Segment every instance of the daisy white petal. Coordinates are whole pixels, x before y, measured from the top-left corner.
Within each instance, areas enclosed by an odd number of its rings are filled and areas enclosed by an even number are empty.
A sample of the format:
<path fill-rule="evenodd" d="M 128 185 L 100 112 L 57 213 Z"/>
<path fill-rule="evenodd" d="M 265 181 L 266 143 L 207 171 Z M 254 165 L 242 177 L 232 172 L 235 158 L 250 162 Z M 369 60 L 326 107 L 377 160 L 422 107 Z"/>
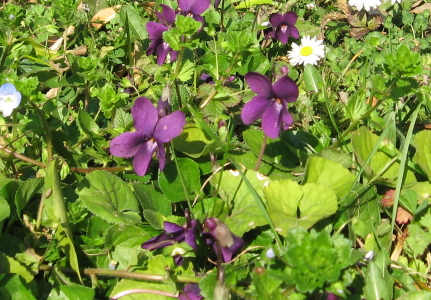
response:
<path fill-rule="evenodd" d="M 5 83 L 7 84 L 3 84 L 0 88 L 0 110 L 4 114 L 2 115 L 6 117 L 11 115 L 13 110 L 14 109 L 18 107 L 21 101 L 21 93 L 17 91 L 14 85 L 10 83 Z"/>
<path fill-rule="evenodd" d="M 381 1 L 379 0 L 349 0 L 348 4 L 351 6 L 356 7 L 358 11 L 363 9 L 363 7 L 366 11 L 370 11 L 372 9 L 374 9 L 381 4 Z"/>
<path fill-rule="evenodd" d="M 323 40 L 316 40 L 316 37 L 311 38 L 308 36 L 306 36 L 301 39 L 301 44 L 297 45 L 296 43 L 292 43 L 292 50 L 288 52 L 288 57 L 292 65 L 296 65 L 301 64 L 305 65 L 310 64 L 315 65 L 320 59 L 324 57 L 324 49 Z"/>

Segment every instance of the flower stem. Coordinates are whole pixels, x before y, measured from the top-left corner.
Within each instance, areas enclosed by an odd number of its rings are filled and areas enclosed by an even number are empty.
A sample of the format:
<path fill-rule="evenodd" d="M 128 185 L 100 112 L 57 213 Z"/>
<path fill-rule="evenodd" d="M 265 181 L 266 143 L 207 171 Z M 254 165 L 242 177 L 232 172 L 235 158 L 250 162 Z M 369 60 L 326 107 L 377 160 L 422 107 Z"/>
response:
<path fill-rule="evenodd" d="M 268 139 L 266 135 L 264 135 L 264 139 L 263 140 L 261 149 L 259 154 L 258 159 L 254 168 L 254 171 L 258 171 L 260 165 L 264 154 L 267 143 L 267 139 Z"/>

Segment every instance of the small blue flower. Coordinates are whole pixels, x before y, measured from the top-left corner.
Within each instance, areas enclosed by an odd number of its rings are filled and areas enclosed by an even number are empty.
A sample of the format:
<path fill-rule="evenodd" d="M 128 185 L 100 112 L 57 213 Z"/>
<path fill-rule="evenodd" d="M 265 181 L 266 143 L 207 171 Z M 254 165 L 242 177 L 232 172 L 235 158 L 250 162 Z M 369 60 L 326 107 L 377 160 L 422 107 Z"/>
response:
<path fill-rule="evenodd" d="M 0 111 L 2 111 L 4 117 L 10 116 L 12 113 L 13 109 L 17 108 L 19 105 L 21 101 L 21 93 L 17 91 L 14 85 L 10 83 L 4 83 L 0 88 Z"/>

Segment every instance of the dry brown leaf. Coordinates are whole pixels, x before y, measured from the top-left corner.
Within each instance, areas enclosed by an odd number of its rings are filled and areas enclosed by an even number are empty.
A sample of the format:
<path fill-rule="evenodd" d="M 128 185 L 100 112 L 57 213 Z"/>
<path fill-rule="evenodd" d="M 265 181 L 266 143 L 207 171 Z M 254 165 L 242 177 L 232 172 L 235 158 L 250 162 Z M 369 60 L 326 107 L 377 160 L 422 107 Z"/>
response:
<path fill-rule="evenodd" d="M 87 53 L 87 45 L 82 45 L 78 47 L 73 50 L 72 55 L 78 56 L 81 55 L 86 55 Z"/>
<path fill-rule="evenodd" d="M 106 8 L 99 11 L 95 14 L 91 20 L 93 22 L 95 22 L 91 25 L 97 29 L 100 29 L 103 25 L 107 23 L 114 18 L 115 18 L 117 12 L 121 6 L 122 5 L 117 5 L 115 6 Z"/>
<path fill-rule="evenodd" d="M 431 3 L 426 3 L 410 11 L 412 13 L 418 14 L 423 12 L 427 9 L 431 10 Z"/>
<path fill-rule="evenodd" d="M 45 97 L 49 99 L 56 98 L 58 96 L 60 89 L 60 88 L 56 87 L 58 88 L 52 88 L 47 92 L 45 96 L 47 96 Z"/>

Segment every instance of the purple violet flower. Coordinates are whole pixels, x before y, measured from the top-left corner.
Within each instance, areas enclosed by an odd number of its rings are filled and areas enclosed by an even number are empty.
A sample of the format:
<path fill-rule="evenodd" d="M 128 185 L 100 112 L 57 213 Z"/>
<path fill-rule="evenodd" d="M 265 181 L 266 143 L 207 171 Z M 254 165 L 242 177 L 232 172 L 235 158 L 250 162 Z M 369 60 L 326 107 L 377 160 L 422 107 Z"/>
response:
<path fill-rule="evenodd" d="M 267 136 L 274 139 L 279 137 L 280 131 L 281 129 L 286 130 L 293 124 L 293 119 L 287 109 L 287 102 L 294 102 L 298 98 L 299 92 L 297 85 L 292 79 L 286 76 L 283 76 L 272 85 L 268 78 L 261 74 L 254 72 L 250 72 L 245 75 L 245 79 L 253 92 L 258 93 L 250 101 L 246 103 L 241 113 L 241 117 L 244 123 L 248 125 L 261 118 L 262 120 L 262 129 Z"/>
<path fill-rule="evenodd" d="M 157 105 L 158 117 L 160 118 L 170 115 L 172 111 L 172 109 L 168 101 L 164 101 L 162 100 L 164 99 L 160 98 Z"/>
<path fill-rule="evenodd" d="M 218 253 L 217 244 L 219 244 L 222 256 L 223 262 L 229 262 L 232 258 L 233 254 L 243 247 L 244 243 L 243 239 L 233 234 L 228 227 L 228 226 L 218 219 L 216 218 L 207 218 L 205 221 L 205 227 L 210 231 L 202 234 L 205 240 L 208 245 L 213 245 L 214 252 Z"/>
<path fill-rule="evenodd" d="M 298 29 L 294 26 L 297 20 L 297 14 L 294 12 L 287 12 L 284 14 L 274 13 L 270 15 L 269 21 L 272 26 L 272 31 L 265 34 L 266 39 L 270 36 L 275 39 L 278 39 L 281 43 L 286 44 L 290 36 L 296 39 L 300 38 L 299 37 L 299 33 Z"/>
<path fill-rule="evenodd" d="M 137 175 L 142 176 L 146 173 L 153 154 L 155 153 L 159 161 L 159 167 L 161 171 L 164 169 L 166 159 L 163 143 L 167 143 L 180 134 L 185 124 L 185 118 L 184 113 L 180 111 L 176 111 L 168 116 L 159 118 L 158 111 L 149 99 L 141 97 L 136 99 L 134 106 L 132 108 L 132 116 L 134 121 L 134 125 L 137 131 L 124 133 L 113 139 L 110 144 L 110 151 L 112 155 L 125 158 L 134 157 L 133 165 Z"/>
<path fill-rule="evenodd" d="M 178 300 L 199 300 L 204 299 L 202 295 L 200 295 L 201 290 L 200 289 L 198 284 L 194 283 L 190 283 L 185 286 L 183 290 L 178 297 Z"/>
<path fill-rule="evenodd" d="M 149 36 L 151 43 L 149 47 L 146 52 L 147 56 L 153 54 L 157 56 L 157 62 L 160 66 L 164 63 L 167 56 L 170 52 L 170 60 L 175 62 L 177 55 L 177 51 L 173 50 L 166 41 L 163 40 L 163 32 L 167 31 L 171 28 L 175 21 L 176 15 L 174 10 L 168 6 L 161 4 L 162 10 L 161 12 L 156 12 L 157 17 L 161 23 L 153 22 L 147 22 L 146 26 Z"/>
<path fill-rule="evenodd" d="M 197 21 L 204 23 L 204 18 L 200 15 L 210 6 L 211 2 L 210 0 L 178 0 L 178 9 L 180 10 L 180 14 L 184 15 L 185 16 L 191 16 Z"/>
<path fill-rule="evenodd" d="M 219 4 L 220 4 L 221 0 L 215 0 L 214 2 L 214 6 L 213 4 L 214 8 L 218 8 Z"/>
<path fill-rule="evenodd" d="M 180 243 L 185 242 L 192 248 L 196 251 L 197 249 L 197 241 L 196 243 L 197 235 L 197 221 L 190 218 L 189 214 L 186 210 L 186 218 L 187 222 L 184 226 L 180 226 L 174 223 L 169 222 L 165 221 L 163 225 L 164 227 L 164 232 L 157 236 L 150 239 L 142 244 L 142 249 L 152 250 L 150 251 Z M 179 255 L 175 255 L 174 260 L 177 265 L 181 265 L 183 262 L 183 258 Z"/>

